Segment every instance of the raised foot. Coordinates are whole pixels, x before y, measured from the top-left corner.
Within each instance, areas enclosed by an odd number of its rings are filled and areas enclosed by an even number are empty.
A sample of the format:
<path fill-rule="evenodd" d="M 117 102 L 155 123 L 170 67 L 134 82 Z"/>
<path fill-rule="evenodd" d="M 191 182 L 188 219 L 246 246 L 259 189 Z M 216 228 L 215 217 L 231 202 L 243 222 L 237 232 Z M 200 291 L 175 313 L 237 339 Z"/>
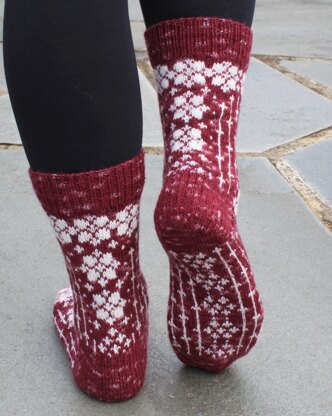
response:
<path fill-rule="evenodd" d="M 181 361 L 188 365 L 216 372 L 223 370 L 239 358 L 247 354 L 256 343 L 262 325 L 264 312 L 263 307 L 243 244 L 239 236 L 225 242 L 216 243 L 215 247 L 209 246 L 205 251 L 201 245 L 200 250 L 172 251 L 168 252 L 171 268 L 171 282 L 168 313 L 168 327 L 169 339 L 176 354 Z"/>

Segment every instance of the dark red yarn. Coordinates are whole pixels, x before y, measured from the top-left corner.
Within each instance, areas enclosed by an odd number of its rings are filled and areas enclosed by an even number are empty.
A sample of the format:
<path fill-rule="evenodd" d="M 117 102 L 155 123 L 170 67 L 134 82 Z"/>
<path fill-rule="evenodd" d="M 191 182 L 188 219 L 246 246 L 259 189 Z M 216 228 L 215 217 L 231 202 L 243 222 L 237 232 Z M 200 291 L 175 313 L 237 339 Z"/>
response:
<path fill-rule="evenodd" d="M 131 398 L 140 390 L 144 382 L 147 356 L 148 316 L 148 301 L 146 284 L 140 268 L 138 247 L 139 217 L 139 204 L 144 182 L 144 153 L 142 149 L 139 154 L 130 160 L 115 166 L 99 170 L 70 174 L 42 173 L 28 169 L 34 190 L 52 225 L 63 253 L 70 280 L 70 284 L 59 292 L 54 306 L 54 323 L 58 334 L 70 360 L 72 371 L 77 384 L 88 394 L 98 399 L 108 401 L 119 401 Z"/>
<path fill-rule="evenodd" d="M 194 17 L 169 20 L 153 25 L 146 30 L 145 37 L 156 83 L 165 145 L 163 185 L 154 213 L 156 232 L 170 260 L 170 288 L 168 314 L 168 333 L 174 351 L 183 363 L 212 371 L 221 371 L 241 356 L 247 354 L 256 343 L 263 320 L 263 307 L 246 252 L 239 234 L 236 216 L 239 193 L 239 184 L 236 160 L 235 143 L 244 79 L 249 63 L 252 41 L 252 30 L 243 24 L 231 20 L 214 17 Z"/>

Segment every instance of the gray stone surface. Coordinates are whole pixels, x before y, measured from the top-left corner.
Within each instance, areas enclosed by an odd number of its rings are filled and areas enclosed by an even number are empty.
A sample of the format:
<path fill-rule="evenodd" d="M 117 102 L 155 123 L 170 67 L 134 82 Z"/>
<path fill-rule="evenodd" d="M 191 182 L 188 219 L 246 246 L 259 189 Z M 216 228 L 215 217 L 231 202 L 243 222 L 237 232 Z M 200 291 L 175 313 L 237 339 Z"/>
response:
<path fill-rule="evenodd" d="M 298 151 L 288 156 L 286 159 L 291 163 L 304 179 L 331 207 L 332 205 L 332 137 L 328 140 L 324 141 L 312 146 Z"/>
<path fill-rule="evenodd" d="M 8 95 L 0 96 L 0 143 L 21 143 L 21 141 L 12 109 L 11 103 Z"/>
<path fill-rule="evenodd" d="M 255 13 L 252 27 L 254 35 L 253 42 L 253 53 L 284 55 L 326 57 L 330 58 L 332 55 L 332 43 L 327 40 L 332 38 L 332 27 L 331 23 L 332 15 L 332 2 L 329 0 L 318 0 L 314 1 L 302 0 L 257 0 Z"/>
<path fill-rule="evenodd" d="M 143 146 L 162 146 L 163 141 L 162 134 L 162 130 L 159 112 L 157 93 L 148 81 L 142 72 L 139 69 L 139 79 L 140 83 L 141 93 L 143 108 Z"/>
<path fill-rule="evenodd" d="M 145 24 L 142 22 L 138 22 L 134 21 L 136 22 L 131 22 L 131 29 L 133 40 L 135 51 L 139 51 L 139 52 L 147 50 L 146 49 L 146 47 L 144 37 Z"/>
<path fill-rule="evenodd" d="M 128 0 L 128 3 L 130 20 L 143 20 L 143 16 L 142 14 L 139 0 Z"/>
<path fill-rule="evenodd" d="M 0 44 L 0 95 L 4 94 L 5 91 L 7 91 L 7 87 L 5 77 L 3 61 L 3 47 L 1 42 Z"/>
<path fill-rule="evenodd" d="M 1 224 L 0 269 L 1 300 L 0 307 L 0 415 L 95 415 L 200 416 L 326 416 L 331 415 L 331 330 L 330 309 L 332 293 L 330 276 L 332 264 L 331 256 L 332 242 L 331 236 L 265 159 L 240 159 L 241 200 L 239 209 L 240 225 L 265 306 L 265 322 L 259 342 L 249 355 L 241 359 L 222 374 L 211 374 L 183 367 L 173 354 L 168 343 L 166 329 L 166 306 L 168 287 L 168 263 L 153 229 L 152 217 L 154 206 L 161 183 L 162 156 L 147 156 L 147 180 L 142 199 L 140 244 L 142 267 L 149 285 L 151 322 L 149 346 L 149 361 L 146 384 L 140 394 L 133 400 L 119 404 L 105 404 L 89 398 L 76 387 L 72 379 L 68 361 L 52 326 L 52 305 L 57 290 L 68 283 L 63 259 L 51 227 L 34 194 L 26 174 L 27 164 L 23 151 L 1 150 L 0 155 L 0 218 Z"/>
<path fill-rule="evenodd" d="M 239 120 L 238 139 L 238 151 L 262 151 L 280 144 L 288 142 L 328 126 L 332 124 L 332 102 L 257 60 L 252 57 L 246 78 Z"/>
<path fill-rule="evenodd" d="M 318 82 L 331 88 L 332 88 L 332 61 L 321 61 L 323 60 L 315 61 L 309 61 L 303 60 L 295 61 L 285 60 L 281 60 L 280 64 L 285 67 L 291 71 L 308 78 Z"/>
<path fill-rule="evenodd" d="M 4 41 L 3 40 L 3 22 L 4 6 L 4 0 L 0 0 L 0 42 Z"/>

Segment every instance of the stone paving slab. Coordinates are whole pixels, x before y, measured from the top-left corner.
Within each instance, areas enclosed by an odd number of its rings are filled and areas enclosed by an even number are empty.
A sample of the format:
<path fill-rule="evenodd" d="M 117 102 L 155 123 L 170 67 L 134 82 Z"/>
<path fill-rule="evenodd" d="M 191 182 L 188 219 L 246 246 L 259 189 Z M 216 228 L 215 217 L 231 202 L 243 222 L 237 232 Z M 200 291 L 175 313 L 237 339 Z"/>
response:
<path fill-rule="evenodd" d="M 146 47 L 144 37 L 145 24 L 139 21 L 135 21 L 130 23 L 132 36 L 133 40 L 134 46 L 135 51 L 138 52 L 146 51 Z"/>
<path fill-rule="evenodd" d="M 3 40 L 3 22 L 4 6 L 4 0 L 0 0 L 0 42 L 4 41 Z"/>
<path fill-rule="evenodd" d="M 57 290 L 67 284 L 64 260 L 50 225 L 34 194 L 26 172 L 28 165 L 22 150 L 1 150 L 0 155 L 0 219 L 2 226 L 2 243 L 0 247 L 0 281 L 2 297 L 0 308 L 2 319 L 0 325 L 0 415 L 74 415 L 163 416 L 299 416 L 329 416 L 332 411 L 330 399 L 331 383 L 331 330 L 330 309 L 332 293 L 330 280 L 332 237 L 266 160 L 257 158 L 239 160 L 241 186 L 242 190 L 239 211 L 240 227 L 264 302 L 266 317 L 260 340 L 251 353 L 220 374 L 211 374 L 184 367 L 175 357 L 168 343 L 166 329 L 166 307 L 168 287 L 168 263 L 153 229 L 152 217 L 154 207 L 161 184 L 162 156 L 147 156 L 146 185 L 142 197 L 140 247 L 142 267 L 149 285 L 151 325 L 149 347 L 149 363 L 145 387 L 135 399 L 119 404 L 105 404 L 89 398 L 76 387 L 72 379 L 68 361 L 52 326 L 52 305 Z"/>
<path fill-rule="evenodd" d="M 296 60 L 298 61 L 282 60 L 281 59 L 280 64 L 285 67 L 291 71 L 315 81 L 332 88 L 332 60 L 328 61 L 321 61 L 323 60 L 316 61 Z"/>
<path fill-rule="evenodd" d="M 332 136 L 330 139 L 316 144 L 310 147 L 302 149 L 290 155 L 286 158 L 295 168 L 309 185 L 314 190 L 332 207 Z"/>
<path fill-rule="evenodd" d="M 0 96 L 0 143 L 8 143 L 13 144 L 22 143 L 20 138 L 15 119 L 13 113 L 9 97 L 8 95 Z"/>
<path fill-rule="evenodd" d="M 143 21 L 143 16 L 142 14 L 139 0 L 128 0 L 129 16 L 131 21 L 132 20 L 138 20 Z"/>
<path fill-rule="evenodd" d="M 6 90 L 7 92 L 7 87 L 6 83 L 4 70 L 3 55 L 3 47 L 1 42 L 0 45 L 0 94 L 3 94 Z"/>
<path fill-rule="evenodd" d="M 252 58 L 249 67 L 245 83 L 238 130 L 237 151 L 263 151 L 275 146 L 288 142 L 326 127 L 332 124 L 332 102 L 305 87 L 256 59 Z"/>
<path fill-rule="evenodd" d="M 282 55 L 301 56 L 324 57 L 332 58 L 332 43 L 326 40 L 332 38 L 332 27 L 331 23 L 332 15 L 332 2 L 328 0 L 318 0 L 314 1 L 300 0 L 257 0 L 253 23 L 252 27 L 254 35 L 253 42 L 253 53 L 259 54 Z"/>

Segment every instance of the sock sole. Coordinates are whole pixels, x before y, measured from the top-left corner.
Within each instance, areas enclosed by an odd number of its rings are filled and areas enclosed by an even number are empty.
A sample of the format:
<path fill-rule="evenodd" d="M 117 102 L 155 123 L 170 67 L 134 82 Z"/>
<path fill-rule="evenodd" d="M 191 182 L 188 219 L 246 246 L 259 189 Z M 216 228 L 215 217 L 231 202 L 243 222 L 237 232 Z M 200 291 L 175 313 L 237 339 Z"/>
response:
<path fill-rule="evenodd" d="M 155 209 L 154 219 L 158 237 L 169 258 L 170 264 L 170 292 L 168 308 L 168 335 L 174 351 L 183 364 L 214 372 L 222 371 L 239 358 L 247 354 L 255 344 L 262 325 L 264 310 L 250 267 L 246 252 L 238 232 L 235 215 L 231 216 L 232 208 L 216 209 L 212 206 L 213 211 L 203 207 L 192 198 L 188 201 L 182 198 L 182 205 L 170 199 L 166 191 L 162 190 Z M 203 331 L 213 331 L 211 324 L 215 324 L 221 335 L 216 330 L 214 339 Z M 230 311 L 231 320 L 227 320 L 226 307 L 231 306 L 238 312 Z M 211 312 L 215 308 L 219 317 L 214 321 Z M 213 298 L 208 308 L 206 303 L 209 298 Z M 231 337 L 230 344 L 222 335 Z M 222 327 L 227 324 L 233 333 Z M 224 217 L 217 212 L 227 212 Z M 218 282 L 224 282 L 222 287 Z M 212 283 L 219 289 L 214 289 Z M 176 294 L 177 302 L 173 299 Z"/>

